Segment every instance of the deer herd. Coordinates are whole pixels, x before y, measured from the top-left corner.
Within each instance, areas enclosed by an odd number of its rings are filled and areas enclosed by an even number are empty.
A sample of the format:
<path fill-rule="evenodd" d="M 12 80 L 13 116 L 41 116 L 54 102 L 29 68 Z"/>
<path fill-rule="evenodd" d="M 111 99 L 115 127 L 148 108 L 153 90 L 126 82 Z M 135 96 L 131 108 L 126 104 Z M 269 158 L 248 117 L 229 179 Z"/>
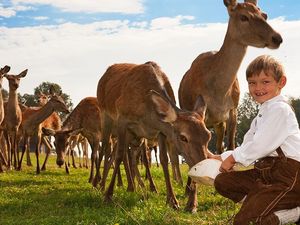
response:
<path fill-rule="evenodd" d="M 56 112 L 70 113 L 61 95 L 50 91 L 50 97 L 41 94 L 39 107 L 23 107 L 19 104 L 17 91 L 21 81 L 27 74 L 27 69 L 17 75 L 9 74 L 10 66 L 4 66 L 0 71 L 0 88 L 5 77 L 9 84 L 9 96 L 5 102 L 0 91 L 0 119 L 1 125 L 0 136 L 1 140 L 0 159 L 0 169 L 3 173 L 3 168 L 21 170 L 23 157 L 26 152 L 27 164 L 30 165 L 29 145 L 31 137 L 37 138 L 35 149 L 36 161 L 36 173 L 45 170 L 49 152 L 41 169 L 39 162 L 40 147 L 42 143 L 51 148 L 51 143 L 46 136 L 53 136 L 57 158 L 56 163 L 60 166 L 64 165 L 68 174 L 69 168 L 66 158 L 69 147 L 80 140 L 87 140 L 91 148 L 91 165 L 89 181 L 95 186 L 105 190 L 104 199 L 108 202 L 112 200 L 116 177 L 119 185 L 123 185 L 120 173 L 120 165 L 123 161 L 128 184 L 127 191 L 136 191 L 135 179 L 143 188 L 144 184 L 137 166 L 138 159 L 142 157 L 151 191 L 158 192 L 151 174 L 149 158 L 147 154 L 150 148 L 154 146 L 159 148 L 159 156 L 165 179 L 166 191 L 166 203 L 178 210 L 179 204 L 172 187 L 172 183 L 168 165 L 170 159 L 173 171 L 173 177 L 182 183 L 178 162 L 178 155 L 182 156 L 190 168 L 208 156 L 208 146 L 211 136 L 209 128 L 214 128 L 217 137 L 216 152 L 224 151 L 223 141 L 226 133 L 228 140 L 227 149 L 234 149 L 237 118 L 237 109 L 240 93 L 237 72 L 249 46 L 274 49 L 279 48 L 283 38 L 267 22 L 267 15 L 259 9 L 255 0 L 246 0 L 242 3 L 232 0 L 223 0 L 229 14 L 229 20 L 226 34 L 220 50 L 202 53 L 195 59 L 181 81 L 178 94 L 180 108 L 176 106 L 175 97 L 170 81 L 157 63 L 150 61 L 143 64 L 122 63 L 111 65 L 99 79 L 96 97 L 87 97 L 82 100 L 62 123 Z M 186 191 L 189 195 L 186 210 L 194 213 L 197 208 L 197 194 L 196 183 L 188 179 Z M 110 167 L 113 169 L 109 185 L 105 187 Z M 103 159 L 104 165 L 102 175 L 99 170 Z M 19 147 L 21 143 L 22 150 L 19 158 Z"/>

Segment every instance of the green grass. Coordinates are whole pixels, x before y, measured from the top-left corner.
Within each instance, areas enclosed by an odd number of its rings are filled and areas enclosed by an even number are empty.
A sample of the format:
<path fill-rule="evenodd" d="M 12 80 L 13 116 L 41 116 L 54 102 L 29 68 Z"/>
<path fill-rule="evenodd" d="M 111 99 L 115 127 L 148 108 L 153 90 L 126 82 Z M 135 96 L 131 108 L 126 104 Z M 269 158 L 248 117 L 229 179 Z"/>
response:
<path fill-rule="evenodd" d="M 151 193 L 146 187 L 146 190 L 138 189 L 136 193 L 132 193 L 126 192 L 126 181 L 124 172 L 123 180 L 125 187 L 116 187 L 114 193 L 113 202 L 109 204 L 103 202 L 103 193 L 87 182 L 89 175 L 89 170 L 81 168 L 76 169 L 71 168 L 68 176 L 63 168 L 58 168 L 55 164 L 55 158 L 51 157 L 46 171 L 41 172 L 38 176 L 35 173 L 35 167 L 29 167 L 24 163 L 22 171 L 8 171 L 0 174 L 0 225 L 17 225 L 21 224 L 40 225 L 114 225 L 118 224 L 122 225 L 131 224 L 155 225 L 162 224 L 176 225 L 209 224 L 230 224 L 230 218 L 238 211 L 238 206 L 229 201 L 217 194 L 213 188 L 201 185 L 198 189 L 198 198 L 199 204 L 197 213 L 193 214 L 186 212 L 184 208 L 187 199 L 184 195 L 184 187 L 173 182 L 174 189 L 181 207 L 179 210 L 174 210 L 166 204 L 166 192 L 162 168 L 157 168 L 154 165 L 151 169 L 159 193 Z M 184 164 L 182 168 L 184 180 L 186 180 L 187 168 Z M 32 154 L 32 160 L 35 165 L 34 156 Z M 144 169 L 140 170 L 144 175 Z"/>

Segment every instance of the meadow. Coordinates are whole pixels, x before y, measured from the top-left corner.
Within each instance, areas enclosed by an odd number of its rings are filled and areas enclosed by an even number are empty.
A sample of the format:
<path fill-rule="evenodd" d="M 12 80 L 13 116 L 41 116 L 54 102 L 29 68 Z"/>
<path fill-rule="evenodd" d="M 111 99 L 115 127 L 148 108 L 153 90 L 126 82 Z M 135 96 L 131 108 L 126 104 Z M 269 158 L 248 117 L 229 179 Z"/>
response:
<path fill-rule="evenodd" d="M 51 156 L 50 160 L 47 167 L 47 171 L 43 171 L 38 175 L 35 174 L 35 167 L 27 167 L 25 161 L 21 171 L 7 171 L 0 174 L 0 225 L 7 225 L 121 225 L 189 225 L 196 224 L 200 225 L 205 224 L 231 224 L 233 215 L 237 212 L 239 206 L 224 198 L 215 192 L 214 188 L 207 186 L 199 185 L 198 190 L 198 212 L 193 214 L 186 212 L 184 209 L 187 199 L 184 194 L 185 188 L 173 181 L 174 189 L 181 207 L 178 211 L 174 210 L 166 204 L 166 193 L 163 173 L 161 167 L 157 167 L 153 164 L 151 168 L 155 183 L 160 193 L 152 193 L 147 189 L 138 188 L 136 193 L 131 193 L 126 191 L 126 186 L 125 173 L 122 167 L 123 180 L 124 186 L 115 188 L 113 202 L 108 204 L 103 201 L 103 193 L 98 189 L 94 188 L 88 183 L 89 169 L 81 168 L 71 168 L 68 176 L 63 168 L 58 168 L 55 163 L 55 156 Z M 188 169 L 186 165 L 181 165 L 184 182 L 186 182 Z M 144 169 L 140 167 L 142 175 L 144 176 Z M 35 165 L 34 155 L 31 156 L 32 160 Z"/>

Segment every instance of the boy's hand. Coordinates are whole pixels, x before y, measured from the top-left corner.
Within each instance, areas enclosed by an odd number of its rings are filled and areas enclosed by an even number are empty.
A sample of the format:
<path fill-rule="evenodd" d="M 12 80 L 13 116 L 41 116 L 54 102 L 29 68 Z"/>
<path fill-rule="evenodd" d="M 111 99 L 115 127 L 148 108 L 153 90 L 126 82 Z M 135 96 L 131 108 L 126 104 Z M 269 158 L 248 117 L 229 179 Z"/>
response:
<path fill-rule="evenodd" d="M 227 157 L 222 163 L 219 170 L 221 171 L 219 172 L 227 172 L 231 171 L 236 162 L 233 156 L 231 155 Z"/>

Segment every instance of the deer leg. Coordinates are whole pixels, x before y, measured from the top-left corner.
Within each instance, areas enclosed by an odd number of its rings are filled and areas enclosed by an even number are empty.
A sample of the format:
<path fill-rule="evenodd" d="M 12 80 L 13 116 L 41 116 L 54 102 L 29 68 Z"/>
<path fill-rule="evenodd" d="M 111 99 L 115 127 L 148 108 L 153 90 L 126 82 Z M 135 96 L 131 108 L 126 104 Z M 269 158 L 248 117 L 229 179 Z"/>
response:
<path fill-rule="evenodd" d="M 126 174 L 128 184 L 127 191 L 130 192 L 134 192 L 135 190 L 135 185 L 132 175 L 132 169 L 129 162 L 129 157 L 132 157 L 130 156 L 132 155 L 129 156 L 130 152 L 128 151 L 128 147 L 127 147 L 124 152 L 124 157 L 123 162 Z"/>
<path fill-rule="evenodd" d="M 11 136 L 13 136 L 12 144 L 14 156 L 14 168 L 17 169 L 18 167 L 19 158 L 19 154 L 17 153 L 19 153 L 17 143 L 17 132 L 13 132 L 15 133 Z"/>
<path fill-rule="evenodd" d="M 29 137 L 26 135 L 24 135 L 23 139 L 23 143 L 22 152 L 18 167 L 18 170 L 21 170 L 23 157 L 28 145 L 29 141 Z"/>
<path fill-rule="evenodd" d="M 166 138 L 164 135 L 160 134 L 158 137 L 160 153 L 160 160 L 162 165 L 165 178 L 166 187 L 167 193 L 167 204 L 168 204 L 175 209 L 179 209 L 179 204 L 175 196 L 172 186 L 168 169 L 168 160 L 167 149 Z"/>
<path fill-rule="evenodd" d="M 41 138 L 42 137 L 38 136 L 38 140 L 35 151 L 36 157 L 36 161 L 37 165 L 36 170 L 36 174 L 39 174 L 40 172 L 39 156 L 40 151 L 39 153 L 39 151 L 41 143 Z"/>
<path fill-rule="evenodd" d="M 46 166 L 49 156 L 51 152 L 52 147 L 51 144 L 46 136 L 42 135 L 42 141 L 46 147 L 46 154 L 44 162 L 42 166 L 41 170 L 44 171 L 46 170 Z"/>
<path fill-rule="evenodd" d="M 0 159 L 2 163 L 6 166 L 7 166 L 7 162 L 4 155 L 2 151 L 0 149 Z"/>
<path fill-rule="evenodd" d="M 115 165 L 111 180 L 111 181 L 107 190 L 105 193 L 105 197 L 104 198 L 106 202 L 108 202 L 112 200 L 116 175 L 118 172 L 120 165 L 123 160 L 125 156 L 125 151 L 129 150 L 126 142 L 126 136 L 125 138 L 126 133 L 125 126 L 123 126 L 123 130 L 121 127 L 119 127 L 118 132 L 118 141 L 116 150 Z"/>
<path fill-rule="evenodd" d="M 151 192 L 153 192 L 157 193 L 157 189 L 156 187 L 150 171 L 150 164 L 146 153 L 147 149 L 147 146 L 145 145 L 143 145 L 142 152 L 142 156 L 144 160 L 143 161 L 146 171 L 146 176 L 149 181 L 150 187 Z"/>
<path fill-rule="evenodd" d="M 7 145 L 8 155 L 8 167 L 9 171 L 11 169 L 12 157 L 12 153 L 11 140 L 10 136 L 6 130 L 5 135 Z"/>
<path fill-rule="evenodd" d="M 90 172 L 89 183 L 92 183 L 94 178 L 94 167 L 96 163 L 97 155 L 97 149 L 95 149 L 94 144 L 96 143 L 93 143 L 91 147 L 92 147 L 91 162 L 91 168 Z"/>
<path fill-rule="evenodd" d="M 229 118 L 227 122 L 227 131 L 228 141 L 228 145 L 227 149 L 231 150 L 235 149 L 235 138 L 237 122 L 237 109 L 235 108 L 231 110 L 230 111 Z"/>
<path fill-rule="evenodd" d="M 32 166 L 32 164 L 30 156 L 30 140 L 26 146 L 25 152 L 26 150 L 26 156 L 27 166 Z"/>
<path fill-rule="evenodd" d="M 103 155 L 102 149 L 101 148 L 99 144 L 99 140 L 97 139 L 96 139 L 94 144 L 95 146 L 93 151 L 95 151 L 97 155 L 96 160 L 96 173 L 93 181 L 93 185 L 95 188 L 100 181 L 101 180 L 100 167 Z"/>
<path fill-rule="evenodd" d="M 141 175 L 140 175 L 137 163 L 137 161 L 140 156 L 140 151 L 141 151 L 140 147 L 131 147 L 130 156 L 131 159 L 130 164 L 131 171 L 132 177 L 133 182 L 135 182 L 135 178 L 137 178 L 138 183 L 141 188 L 145 188 L 145 185 L 141 178 Z"/>
<path fill-rule="evenodd" d="M 73 168 L 75 168 L 76 170 L 77 167 L 75 163 L 75 161 L 74 152 L 75 152 L 73 148 L 71 151 L 72 162 Z"/>
<path fill-rule="evenodd" d="M 191 181 L 190 188 L 189 196 L 188 201 L 186 205 L 185 210 L 189 212 L 196 213 L 197 211 L 198 202 L 197 195 L 197 184 L 195 182 Z"/>
<path fill-rule="evenodd" d="M 221 154 L 222 153 L 224 149 L 223 142 L 225 134 L 225 129 L 226 125 L 225 122 L 222 122 L 218 124 L 214 126 L 214 127 L 216 134 L 217 138 L 216 149 L 218 154 Z"/>
<path fill-rule="evenodd" d="M 173 174 L 173 179 L 178 183 L 183 186 L 183 182 L 179 166 L 179 161 L 178 154 L 174 151 L 173 150 L 170 145 L 169 147 L 169 155 L 171 163 L 172 170 Z"/>

